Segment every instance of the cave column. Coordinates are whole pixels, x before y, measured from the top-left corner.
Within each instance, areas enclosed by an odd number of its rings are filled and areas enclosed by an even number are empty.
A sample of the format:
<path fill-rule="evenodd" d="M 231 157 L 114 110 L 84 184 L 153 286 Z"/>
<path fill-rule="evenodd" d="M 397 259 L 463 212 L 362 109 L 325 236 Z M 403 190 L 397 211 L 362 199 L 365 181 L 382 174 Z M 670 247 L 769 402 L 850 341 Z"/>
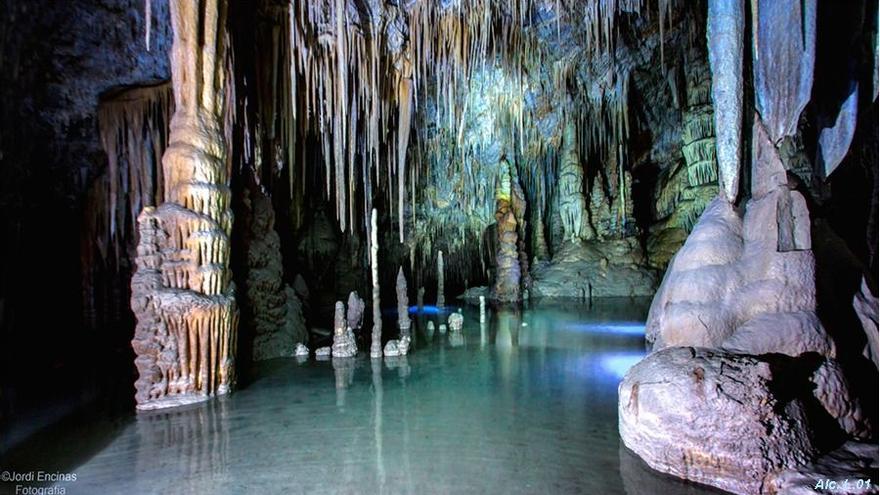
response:
<path fill-rule="evenodd" d="M 139 376 L 135 384 L 138 409 L 152 409 L 178 405 L 229 392 L 235 383 L 234 362 L 238 314 L 229 265 L 229 239 L 233 218 L 230 206 L 226 148 L 223 132 L 226 75 L 224 55 L 226 2 L 222 0 L 179 0 L 170 3 L 173 33 L 171 54 L 172 86 L 176 105 L 170 128 L 170 144 L 162 159 L 164 178 L 165 202 L 157 208 L 145 207 L 138 219 L 140 237 L 135 261 L 137 268 L 132 280 L 132 308 L 137 320 L 133 345 Z"/>
<path fill-rule="evenodd" d="M 585 222 L 586 202 L 584 192 L 584 177 L 576 142 L 577 131 L 573 121 L 569 119 L 566 123 L 564 130 L 558 187 L 559 195 L 559 207 L 564 235 L 564 241 L 577 241 L 581 239 L 583 226 Z"/>
<path fill-rule="evenodd" d="M 519 256 L 519 241 L 518 224 L 515 201 L 523 199 L 514 197 L 513 179 L 510 164 L 503 156 L 499 162 L 499 170 L 496 183 L 496 213 L 497 241 L 495 281 L 492 292 L 495 299 L 508 302 L 521 300 L 521 268 Z"/>

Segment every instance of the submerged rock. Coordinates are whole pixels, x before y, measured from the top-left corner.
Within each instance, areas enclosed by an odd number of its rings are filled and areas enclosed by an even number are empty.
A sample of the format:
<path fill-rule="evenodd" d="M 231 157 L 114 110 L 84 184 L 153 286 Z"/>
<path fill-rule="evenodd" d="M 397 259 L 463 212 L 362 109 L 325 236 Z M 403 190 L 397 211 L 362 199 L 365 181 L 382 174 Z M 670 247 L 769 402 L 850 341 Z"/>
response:
<path fill-rule="evenodd" d="M 330 357 L 332 353 L 331 347 L 327 346 L 323 347 L 321 347 L 315 350 L 315 354 L 316 358 L 321 359 L 326 359 Z"/>
<path fill-rule="evenodd" d="M 308 356 L 309 354 L 309 350 L 305 345 L 301 343 L 297 343 L 296 347 L 295 348 L 294 355 L 298 357 L 301 356 Z"/>

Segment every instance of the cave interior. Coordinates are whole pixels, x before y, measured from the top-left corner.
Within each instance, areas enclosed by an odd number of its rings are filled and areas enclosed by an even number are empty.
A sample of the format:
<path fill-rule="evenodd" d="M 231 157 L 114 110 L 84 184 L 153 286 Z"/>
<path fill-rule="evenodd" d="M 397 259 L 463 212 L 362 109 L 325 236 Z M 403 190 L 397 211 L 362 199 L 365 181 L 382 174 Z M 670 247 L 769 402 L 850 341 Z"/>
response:
<path fill-rule="evenodd" d="M 78 477 L 33 484 L 78 493 L 238 493 L 266 487 L 271 492 L 531 492 L 547 483 L 551 492 L 654 493 L 825 493 L 850 479 L 852 493 L 877 493 L 878 351 L 878 6 L 872 1 L 751 0 L 12 0 L 0 4 L 0 440 L 0 470 L 76 472 Z M 244 460 L 265 450 L 290 457 L 297 467 Z M 532 447 L 547 458 L 522 469 L 522 456 Z M 434 470 L 418 465 L 428 455 L 445 458 Z M 160 484 L 154 486 L 126 478 L 130 469 Z"/>

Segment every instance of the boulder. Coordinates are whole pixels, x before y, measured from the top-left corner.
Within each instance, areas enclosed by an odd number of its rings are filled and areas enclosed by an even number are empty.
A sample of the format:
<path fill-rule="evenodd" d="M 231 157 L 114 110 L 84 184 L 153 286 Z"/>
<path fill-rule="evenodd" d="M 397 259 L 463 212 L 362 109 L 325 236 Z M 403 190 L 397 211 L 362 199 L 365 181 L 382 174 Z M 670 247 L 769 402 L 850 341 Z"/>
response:
<path fill-rule="evenodd" d="M 629 370 L 619 387 L 619 428 L 623 443 L 656 470 L 737 493 L 760 494 L 770 475 L 811 462 L 817 452 L 810 434 L 807 403 L 812 398 L 803 396 L 807 387 L 790 387 L 783 383 L 787 374 L 779 371 L 779 365 L 763 357 L 739 355 L 689 347 L 677 347 L 655 352 Z"/>

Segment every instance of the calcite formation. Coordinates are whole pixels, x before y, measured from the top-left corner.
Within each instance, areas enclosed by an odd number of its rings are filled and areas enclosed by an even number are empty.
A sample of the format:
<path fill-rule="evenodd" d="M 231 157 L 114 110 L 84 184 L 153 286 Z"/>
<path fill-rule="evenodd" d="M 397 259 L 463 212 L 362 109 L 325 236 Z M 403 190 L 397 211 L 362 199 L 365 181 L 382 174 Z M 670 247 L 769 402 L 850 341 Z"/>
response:
<path fill-rule="evenodd" d="M 382 356 L 382 323 L 381 316 L 378 257 L 378 231 L 377 210 L 374 208 L 371 215 L 370 260 L 372 283 L 372 303 L 373 323 L 370 353 L 372 358 L 378 358 Z"/>
<path fill-rule="evenodd" d="M 354 334 L 346 319 L 346 311 L 344 303 L 338 301 L 335 306 L 334 327 L 332 354 L 334 358 L 341 358 L 352 357 L 357 354 L 357 346 Z"/>
<path fill-rule="evenodd" d="M 409 316 L 409 303 L 407 291 L 407 282 L 403 271 L 403 267 L 400 267 L 397 277 L 396 287 L 398 306 L 398 326 L 402 336 L 409 334 L 411 323 Z"/>
<path fill-rule="evenodd" d="M 384 356 L 389 357 L 405 356 L 408 353 L 410 344 L 410 337 L 404 336 L 399 339 L 390 340 L 385 344 L 383 352 Z"/>
<path fill-rule="evenodd" d="M 441 309 L 445 307 L 445 299 L 444 276 L 444 270 L 443 251 L 438 251 L 437 256 L 437 293 L 436 306 Z"/>
<path fill-rule="evenodd" d="M 717 140 L 717 154 L 719 170 L 719 184 L 723 196 L 730 202 L 735 202 L 739 192 L 739 179 L 741 160 L 743 109 L 743 67 L 745 20 L 745 9 L 744 0 L 709 0 L 708 5 L 707 38 L 709 45 L 709 59 L 712 70 L 712 95 L 715 111 L 714 115 Z"/>
<path fill-rule="evenodd" d="M 510 163 L 503 157 L 499 163 L 499 171 L 496 186 L 496 211 L 495 215 L 496 223 L 497 241 L 495 281 L 492 293 L 494 298 L 503 301 L 517 301 L 521 299 L 521 278 L 522 274 L 518 251 L 519 233 L 519 221 L 514 203 L 523 199 L 514 197 L 513 175 Z"/>
<path fill-rule="evenodd" d="M 172 83 L 176 107 L 171 123 L 170 144 L 163 157 L 164 203 L 156 208 L 146 207 L 138 217 L 140 239 L 137 247 L 136 270 L 131 283 L 132 293 L 131 306 L 137 320 L 132 346 L 137 356 L 135 362 L 140 376 L 135 383 L 138 410 L 173 406 L 228 393 L 235 384 L 235 363 L 238 311 L 229 266 L 229 239 L 232 223 L 223 125 L 226 75 L 224 54 L 226 45 L 224 28 L 218 22 L 225 18 L 226 2 L 222 0 L 184 1 L 170 3 L 174 38 L 171 54 Z"/>
<path fill-rule="evenodd" d="M 449 316 L 448 321 L 448 326 L 451 332 L 460 332 L 463 327 L 463 322 L 464 320 L 462 314 L 458 313 L 454 313 Z"/>
<path fill-rule="evenodd" d="M 275 215 L 270 197 L 261 188 L 252 183 L 250 188 L 245 190 L 243 202 L 247 232 L 246 240 L 247 262 L 244 296 L 248 311 L 244 313 L 243 324 L 253 335 L 253 360 L 260 360 L 291 356 L 296 342 L 302 342 L 308 337 L 301 300 L 293 289 L 284 283 L 279 235 L 274 229 Z"/>
<path fill-rule="evenodd" d="M 584 176 L 576 141 L 576 128 L 574 122 L 569 120 L 565 125 L 563 140 L 563 146 L 558 183 L 559 193 L 559 206 L 565 241 L 575 241 L 581 239 L 586 209 L 586 203 L 584 191 Z"/>
<path fill-rule="evenodd" d="M 713 201 L 671 264 L 653 302 L 646 329 L 646 336 L 656 349 L 687 345 L 725 348 L 739 352 L 755 354 L 778 352 L 794 355 L 810 351 L 833 357 L 835 346 L 816 316 L 815 260 L 811 249 L 809 217 L 803 196 L 789 186 L 784 168 L 760 121 L 756 118 L 754 126 L 754 143 L 752 199 L 747 202 L 743 216 L 722 197 Z"/>
<path fill-rule="evenodd" d="M 686 347 L 666 349 L 651 355 L 630 370 L 619 387 L 620 434 L 624 444 L 657 470 L 740 494 L 762 493 L 761 488 L 771 474 L 785 468 L 809 462 L 817 452 L 812 443 L 807 411 L 809 396 L 784 394 L 775 384 L 780 380 L 774 364 L 761 358 L 714 352 L 703 349 Z"/>
<path fill-rule="evenodd" d="M 361 327 L 363 322 L 363 316 L 365 308 L 365 303 L 358 295 L 356 291 L 352 291 L 349 295 L 346 312 L 346 320 L 348 327 L 354 331 L 358 331 Z"/>

